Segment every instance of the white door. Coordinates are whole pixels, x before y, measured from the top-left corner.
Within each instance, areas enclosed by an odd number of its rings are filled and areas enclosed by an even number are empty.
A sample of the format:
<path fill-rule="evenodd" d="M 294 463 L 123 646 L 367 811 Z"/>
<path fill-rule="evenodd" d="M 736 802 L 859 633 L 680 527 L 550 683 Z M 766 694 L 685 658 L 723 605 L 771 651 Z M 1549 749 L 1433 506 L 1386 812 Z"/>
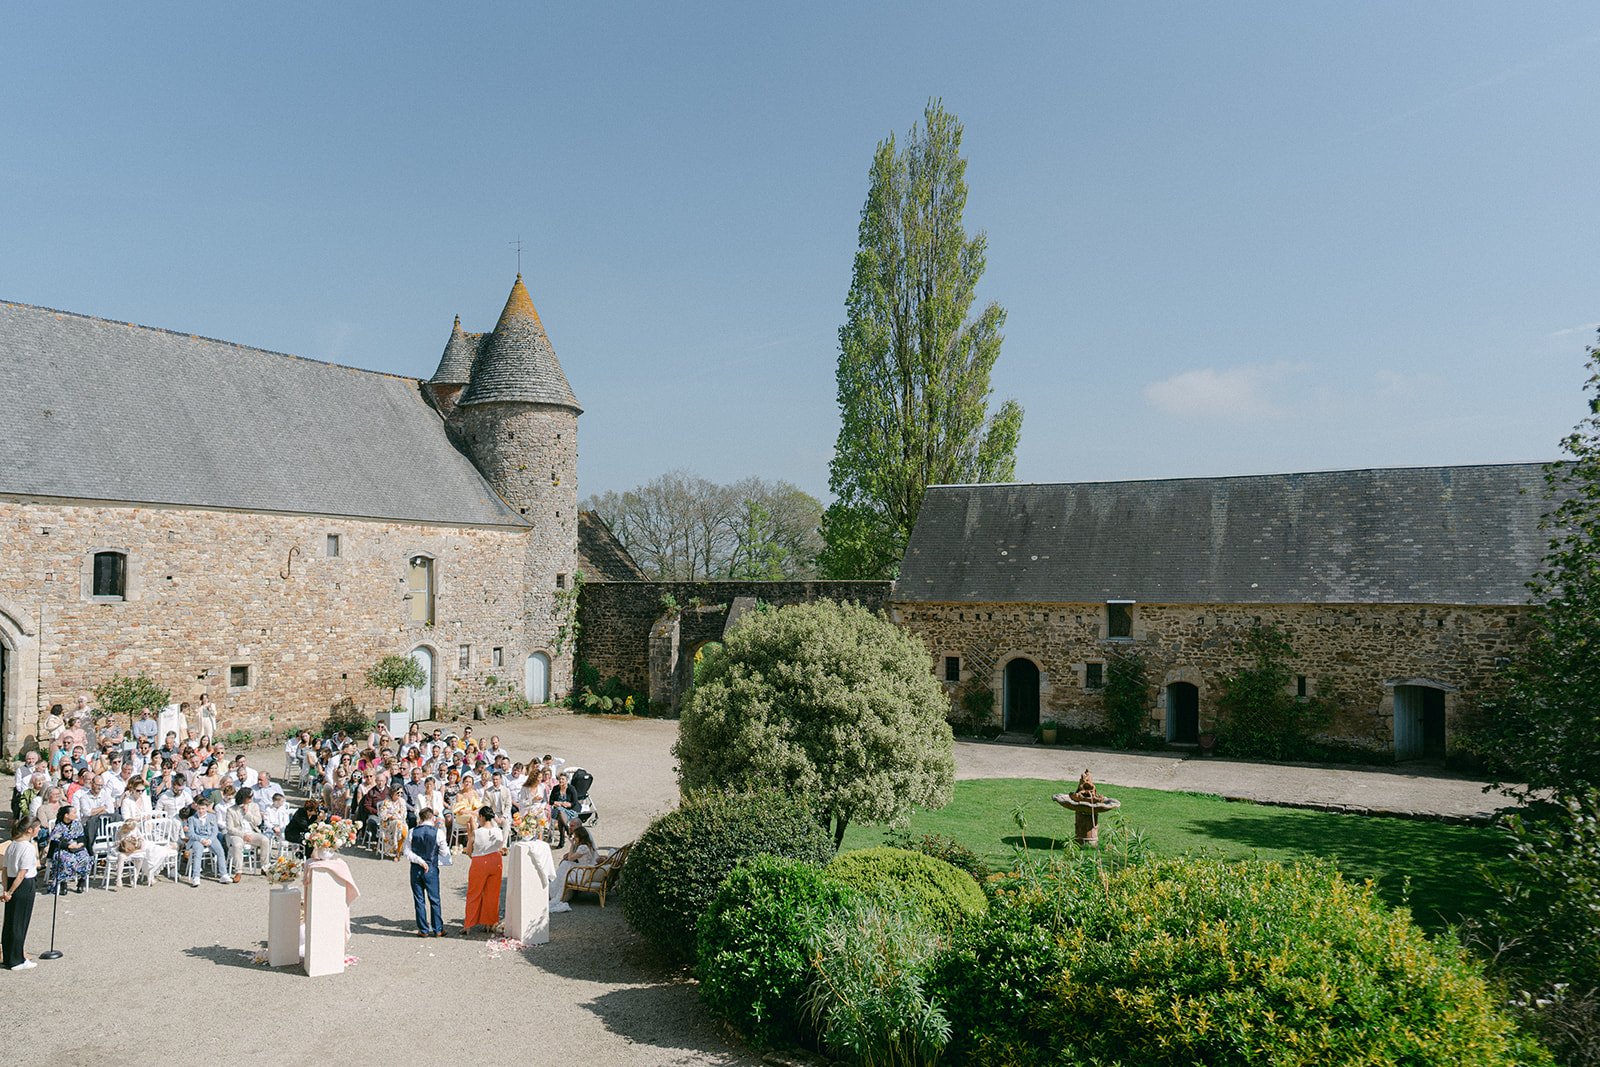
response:
<path fill-rule="evenodd" d="M 425 676 L 424 683 L 419 687 L 407 691 L 407 706 L 411 721 L 427 720 L 432 718 L 433 655 L 427 648 L 416 648 L 410 654 L 411 660 L 420 666 Z"/>
<path fill-rule="evenodd" d="M 534 653 L 529 656 L 526 662 L 526 675 L 525 694 L 528 701 L 534 704 L 545 704 L 549 698 L 549 683 L 550 663 L 548 657 L 542 653 Z"/>

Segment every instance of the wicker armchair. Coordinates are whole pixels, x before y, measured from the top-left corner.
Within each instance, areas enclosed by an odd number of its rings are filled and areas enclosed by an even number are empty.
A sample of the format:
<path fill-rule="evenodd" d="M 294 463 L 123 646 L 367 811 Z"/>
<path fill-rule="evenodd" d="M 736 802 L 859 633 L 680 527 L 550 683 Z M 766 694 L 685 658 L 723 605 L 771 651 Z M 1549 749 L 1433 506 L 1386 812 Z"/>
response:
<path fill-rule="evenodd" d="M 607 894 L 616 891 L 617 883 L 631 847 L 631 843 L 615 849 L 604 850 L 606 854 L 596 864 L 576 866 L 568 870 L 560 899 L 566 902 L 573 893 L 590 893 L 598 896 L 601 907 L 605 906 Z"/>

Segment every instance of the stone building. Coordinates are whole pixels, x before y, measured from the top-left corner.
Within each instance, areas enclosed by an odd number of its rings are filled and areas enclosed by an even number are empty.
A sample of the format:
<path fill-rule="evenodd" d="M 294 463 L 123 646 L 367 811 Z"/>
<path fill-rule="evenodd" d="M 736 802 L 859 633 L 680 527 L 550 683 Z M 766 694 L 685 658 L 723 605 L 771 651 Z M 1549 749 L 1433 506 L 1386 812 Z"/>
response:
<path fill-rule="evenodd" d="M 578 566 L 577 403 L 520 275 L 493 330 L 478 335 L 452 330 L 437 372 L 427 383 L 179 333 L 20 304 L 0 303 L 0 718 L 0 738 L 11 752 L 34 731 L 41 711 L 122 673 L 146 672 L 184 701 L 208 691 L 220 707 L 221 730 L 279 728 L 318 721 L 343 697 L 372 708 L 384 699 L 363 686 L 363 671 L 382 654 L 407 654 L 425 665 L 430 681 L 407 698 L 415 718 L 443 705 L 464 708 L 516 691 L 543 701 L 571 684 L 571 651 L 561 646 L 572 598 L 561 596 Z"/>
<path fill-rule="evenodd" d="M 1072 728 L 1104 726 L 1101 692 L 1110 656 L 1131 649 L 1143 656 L 1152 690 L 1148 730 L 1169 742 L 1190 743 L 1215 723 L 1219 677 L 1242 664 L 1236 642 L 1258 623 L 1284 630 L 1294 647 L 1294 689 L 1299 696 L 1325 695 L 1338 707 L 1328 736 L 1403 759 L 1443 756 L 1452 729 L 1498 663 L 1515 652 L 1518 622 L 1547 543 L 1538 521 L 1550 508 L 1540 464 L 1349 471 L 1222 478 L 1063 484 L 948 486 L 928 490 L 893 596 L 896 618 L 925 639 L 957 708 L 970 704 L 968 691 L 993 694 L 993 720 L 1009 731 L 1031 733 L 1043 715 Z"/>

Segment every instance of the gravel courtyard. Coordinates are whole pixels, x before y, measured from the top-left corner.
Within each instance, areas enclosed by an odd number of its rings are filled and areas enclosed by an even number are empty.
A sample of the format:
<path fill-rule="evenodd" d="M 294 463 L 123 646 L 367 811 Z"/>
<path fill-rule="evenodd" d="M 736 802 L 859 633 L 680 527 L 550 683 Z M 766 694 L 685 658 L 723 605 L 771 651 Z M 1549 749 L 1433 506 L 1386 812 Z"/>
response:
<path fill-rule="evenodd" d="M 415 938 L 405 867 L 354 850 L 349 858 L 363 895 L 354 906 L 351 951 L 360 961 L 343 975 L 316 980 L 251 963 L 265 939 L 268 888 L 258 876 L 235 886 L 161 884 L 109 893 L 96 888 L 62 897 L 57 942 L 66 958 L 2 978 L 16 1018 L 38 1037 L 40 1054 L 79 1064 L 98 1054 L 139 1059 L 161 1054 L 237 1063 L 368 1063 L 404 1051 L 425 1061 L 441 1056 L 603 1065 L 737 1064 L 759 1062 L 736 1047 L 697 1004 L 695 987 L 662 970 L 625 924 L 618 904 L 601 910 L 590 898 L 552 919 L 552 943 L 520 951 L 497 951 L 485 937 Z M 1383 798 L 1392 806 L 1466 815 L 1495 806 L 1475 782 L 1377 770 L 1301 768 L 963 742 L 956 747 L 960 777 L 1076 777 L 1087 760 L 1100 781 L 1223 792 L 1219 785 L 1247 786 L 1262 800 Z M 670 747 L 677 723 L 561 715 L 549 718 L 473 724 L 481 737 L 495 732 L 518 758 L 550 751 L 592 770 L 600 845 L 625 843 L 677 798 Z M 445 917 L 458 925 L 464 908 L 466 862 L 444 870 Z M 34 955 L 48 947 L 51 901 L 41 896 L 27 947 Z M 283 764 L 281 749 L 252 752 L 251 763 L 278 772 Z"/>

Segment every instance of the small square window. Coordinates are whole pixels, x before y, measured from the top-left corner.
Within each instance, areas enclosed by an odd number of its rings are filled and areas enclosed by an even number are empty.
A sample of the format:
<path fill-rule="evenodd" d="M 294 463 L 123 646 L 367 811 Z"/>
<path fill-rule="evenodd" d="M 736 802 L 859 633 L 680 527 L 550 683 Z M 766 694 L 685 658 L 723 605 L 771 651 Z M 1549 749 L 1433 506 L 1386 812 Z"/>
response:
<path fill-rule="evenodd" d="M 338 558 L 341 554 L 341 535 L 337 534 L 328 534 L 326 537 L 326 558 Z"/>
<path fill-rule="evenodd" d="M 1089 690 L 1101 690 L 1104 685 L 1104 665 L 1098 661 L 1085 664 L 1085 688 Z"/>
<path fill-rule="evenodd" d="M 557 589 L 565 589 L 567 586 L 566 577 L 567 577 L 565 573 L 558 573 L 556 576 L 555 583 Z"/>
<path fill-rule="evenodd" d="M 458 668 L 464 670 L 469 669 L 471 665 L 471 645 L 460 645 L 458 651 Z"/>
<path fill-rule="evenodd" d="M 251 684 L 251 667 L 246 664 L 236 664 L 229 667 L 229 687 L 233 689 L 248 688 Z"/>
<path fill-rule="evenodd" d="M 1107 637 L 1112 638 L 1130 638 L 1132 625 L 1132 602 L 1119 601 L 1107 603 Z"/>
<path fill-rule="evenodd" d="M 492 650 L 492 665 L 497 668 L 502 667 L 504 663 L 503 648 L 495 646 Z"/>
<path fill-rule="evenodd" d="M 959 656 L 945 656 L 944 661 L 944 681 L 953 683 L 960 681 L 961 662 Z"/>

